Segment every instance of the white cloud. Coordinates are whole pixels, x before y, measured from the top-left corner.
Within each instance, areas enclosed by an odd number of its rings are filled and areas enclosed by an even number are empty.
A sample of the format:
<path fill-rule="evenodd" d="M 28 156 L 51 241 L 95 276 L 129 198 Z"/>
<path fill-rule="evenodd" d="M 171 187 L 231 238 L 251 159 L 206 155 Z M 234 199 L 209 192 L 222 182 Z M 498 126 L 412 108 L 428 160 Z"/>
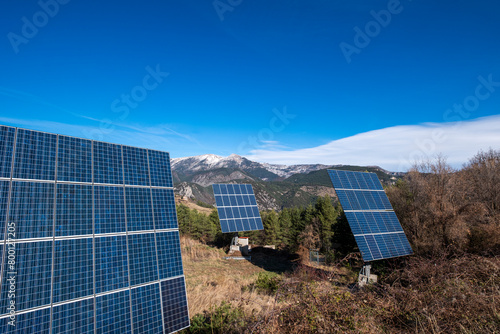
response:
<path fill-rule="evenodd" d="M 480 150 L 495 149 L 500 149 L 500 114 L 468 121 L 448 123 L 427 123 L 419 125 L 397 126 L 361 133 L 353 136 L 333 141 L 321 146 L 304 149 L 292 150 L 271 150 L 259 149 L 251 151 L 251 154 L 246 156 L 249 160 L 281 164 L 309 164 L 320 163 L 330 165 L 339 164 L 350 165 L 377 165 L 392 171 L 406 171 L 414 162 L 435 158 L 437 154 L 443 154 L 451 165 L 459 167 L 473 156 Z"/>
<path fill-rule="evenodd" d="M 176 144 L 188 142 L 200 145 L 196 140 L 187 135 L 181 134 L 173 130 L 162 124 L 152 127 L 145 127 L 128 125 L 113 123 L 95 126 L 77 125 L 51 121 L 31 120 L 0 117 L 0 123 L 41 131 L 78 137 L 122 144 L 127 145 L 168 151 Z"/>

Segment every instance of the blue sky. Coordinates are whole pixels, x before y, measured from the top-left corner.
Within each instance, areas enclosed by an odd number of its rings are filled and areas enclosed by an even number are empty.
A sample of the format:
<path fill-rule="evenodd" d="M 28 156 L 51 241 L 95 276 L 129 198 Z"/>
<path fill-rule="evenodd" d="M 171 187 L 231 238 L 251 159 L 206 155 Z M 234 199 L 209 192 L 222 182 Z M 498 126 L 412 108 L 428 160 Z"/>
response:
<path fill-rule="evenodd" d="M 0 14 L 3 37 L 0 44 L 0 123 L 34 129 L 169 151 L 173 158 L 211 153 L 224 156 L 235 153 L 260 161 L 275 163 L 310 163 L 379 165 L 391 170 L 406 170 L 413 161 L 443 153 L 457 168 L 480 149 L 500 149 L 500 3 L 491 1 L 369 0 L 364 1 L 326 0 L 250 1 L 246 0 L 106 2 L 93 3 L 75 0 L 9 1 Z"/>

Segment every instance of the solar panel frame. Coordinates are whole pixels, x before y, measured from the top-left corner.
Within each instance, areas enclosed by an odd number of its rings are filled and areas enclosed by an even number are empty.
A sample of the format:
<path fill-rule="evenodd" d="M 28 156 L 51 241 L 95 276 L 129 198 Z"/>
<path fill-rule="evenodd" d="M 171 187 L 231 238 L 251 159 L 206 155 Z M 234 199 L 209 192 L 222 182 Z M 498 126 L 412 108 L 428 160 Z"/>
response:
<path fill-rule="evenodd" d="M 213 188 L 215 200 L 222 232 L 227 233 L 250 231 L 264 229 L 262 221 L 251 184 L 213 184 Z"/>
<path fill-rule="evenodd" d="M 169 156 L 167 152 L 144 149 L 0 125 L 0 332 L 95 332 L 110 331 L 128 332 L 154 329 L 154 332 L 166 332 L 165 319 L 169 318 L 169 331 L 177 331 L 189 326 L 189 317 Z M 4 250 L 10 242 L 14 243 L 16 251 L 16 312 L 16 328 L 12 331 L 8 324 L 9 316 L 7 308 L 9 285 L 8 256 Z M 175 314 L 165 314 L 162 298 L 176 298 L 177 306 Z M 6 241 L 7 222 L 16 224 L 16 239 Z M 160 285 L 166 282 L 175 288 L 163 293 Z M 148 302 L 156 297 L 155 310 Z M 134 319 L 141 323 L 134 326 Z M 148 292 L 135 293 L 141 289 Z"/>
<path fill-rule="evenodd" d="M 340 203 L 345 213 L 350 227 L 362 256 L 365 262 L 402 256 L 412 254 L 413 252 L 400 223 L 378 178 L 375 173 L 358 172 L 339 170 L 327 170 Z"/>

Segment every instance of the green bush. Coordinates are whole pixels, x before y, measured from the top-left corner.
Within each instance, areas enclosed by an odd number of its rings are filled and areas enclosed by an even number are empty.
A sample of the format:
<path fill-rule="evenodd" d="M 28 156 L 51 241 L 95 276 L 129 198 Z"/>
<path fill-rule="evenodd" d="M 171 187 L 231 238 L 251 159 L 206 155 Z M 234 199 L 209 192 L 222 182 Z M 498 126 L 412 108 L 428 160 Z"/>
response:
<path fill-rule="evenodd" d="M 278 274 L 270 272 L 260 272 L 257 279 L 254 285 L 255 287 L 265 293 L 272 294 L 274 294 L 277 290 L 281 281 L 281 277 Z"/>
<path fill-rule="evenodd" d="M 191 319 L 191 326 L 181 333 L 197 333 L 201 334 L 206 333 L 240 333 L 242 329 L 246 326 L 246 322 L 243 310 L 233 307 L 230 303 L 222 302 L 219 306 L 211 308 L 203 313 L 194 315 Z"/>

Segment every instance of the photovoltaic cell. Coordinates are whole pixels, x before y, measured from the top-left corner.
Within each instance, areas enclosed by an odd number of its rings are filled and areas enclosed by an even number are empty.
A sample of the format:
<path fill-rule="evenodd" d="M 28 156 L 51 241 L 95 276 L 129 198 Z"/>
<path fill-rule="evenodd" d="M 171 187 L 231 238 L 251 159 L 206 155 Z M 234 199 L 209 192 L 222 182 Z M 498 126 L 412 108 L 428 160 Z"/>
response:
<path fill-rule="evenodd" d="M 94 299 L 92 298 L 53 307 L 52 324 L 52 333 L 94 333 Z"/>
<path fill-rule="evenodd" d="M 26 179 L 54 180 L 55 176 L 56 153 L 57 139 L 56 135 L 22 129 L 18 129 L 17 134 L 13 177 L 17 178 Z"/>
<path fill-rule="evenodd" d="M 170 232 L 156 233 L 156 238 L 158 254 L 158 265 L 159 269 L 160 279 L 165 279 L 171 277 L 182 275 L 183 271 L 182 261 L 180 247 L 180 242 L 179 235 L 178 231 L 174 231 Z"/>
<path fill-rule="evenodd" d="M 3 126 L 0 126 L 0 177 L 9 178 L 11 177 L 11 169 L 13 154 L 14 143 L 15 133 L 15 128 Z"/>
<path fill-rule="evenodd" d="M 163 325 L 161 309 L 161 297 L 159 284 L 156 283 L 132 289 L 131 291 L 132 301 L 132 309 L 134 329 L 135 333 L 163 333 Z"/>
<path fill-rule="evenodd" d="M 92 203 L 93 199 L 92 194 L 92 185 L 72 184 L 57 184 L 57 189 L 55 231 L 55 236 L 93 235 L 93 222 Z"/>
<path fill-rule="evenodd" d="M 53 302 L 55 303 L 82 297 L 88 296 L 93 294 L 93 274 L 92 245 L 92 238 L 84 239 L 56 240 L 54 247 L 54 267 Z"/>
<path fill-rule="evenodd" d="M 170 280 L 161 282 L 161 291 L 163 310 L 163 318 L 166 332 L 169 333 L 189 326 L 189 318 L 187 306 L 187 300 L 183 297 L 185 294 L 185 286 L 184 279 L 180 278 Z"/>
<path fill-rule="evenodd" d="M 375 173 L 369 173 L 335 170 L 327 170 L 331 179 L 338 197 L 362 255 L 364 261 L 369 261 L 395 257 L 412 254 L 412 250 L 400 224 L 383 188 Z"/>
<path fill-rule="evenodd" d="M 122 235 L 123 236 L 100 237 L 95 239 L 95 285 L 96 293 L 100 293 L 123 288 L 129 286 L 128 271 L 127 241 L 126 236 Z"/>
<path fill-rule="evenodd" d="M 132 333 L 132 328 L 130 308 L 130 293 L 128 289 L 120 292 L 104 295 L 96 298 L 96 333 Z"/>
<path fill-rule="evenodd" d="M 115 332 L 156 333 L 177 331 L 189 325 L 186 294 L 180 249 L 179 235 L 168 153 L 0 126 L 0 241 L 1 276 L 0 291 L 0 333 L 104 333 Z M 16 327 L 9 326 L 8 294 L 11 275 L 16 275 L 15 290 L 16 320 Z M 7 221 L 14 235 L 9 243 L 4 240 Z M 174 305 L 163 308 L 163 299 L 175 301 Z M 161 287 L 164 282 L 170 287 L 165 293 Z M 15 262 L 9 262 L 10 255 L 15 255 Z"/>
<path fill-rule="evenodd" d="M 254 230 L 262 230 L 263 226 L 251 184 L 214 184 L 213 189 L 222 232 L 224 233 L 249 231 Z"/>
<path fill-rule="evenodd" d="M 88 140 L 64 136 L 59 136 L 58 145 L 57 177 L 58 181 L 64 181 L 83 182 L 92 183 L 92 142 Z"/>

